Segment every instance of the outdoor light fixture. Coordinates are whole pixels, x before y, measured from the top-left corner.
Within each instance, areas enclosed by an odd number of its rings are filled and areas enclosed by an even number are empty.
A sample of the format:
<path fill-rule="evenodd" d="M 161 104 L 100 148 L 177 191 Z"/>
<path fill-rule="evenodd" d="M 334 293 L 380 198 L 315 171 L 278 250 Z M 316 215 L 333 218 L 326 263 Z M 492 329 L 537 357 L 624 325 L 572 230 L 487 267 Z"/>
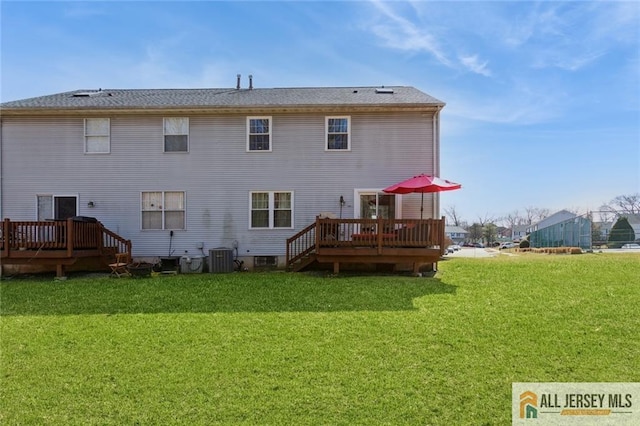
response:
<path fill-rule="evenodd" d="M 93 208 L 95 207 L 95 203 L 93 201 L 89 201 L 87 204 L 88 209 L 89 208 Z"/>
<path fill-rule="evenodd" d="M 341 195 L 339 199 L 340 205 L 343 206 L 346 204 L 346 201 L 345 201 L 343 196 Z"/>

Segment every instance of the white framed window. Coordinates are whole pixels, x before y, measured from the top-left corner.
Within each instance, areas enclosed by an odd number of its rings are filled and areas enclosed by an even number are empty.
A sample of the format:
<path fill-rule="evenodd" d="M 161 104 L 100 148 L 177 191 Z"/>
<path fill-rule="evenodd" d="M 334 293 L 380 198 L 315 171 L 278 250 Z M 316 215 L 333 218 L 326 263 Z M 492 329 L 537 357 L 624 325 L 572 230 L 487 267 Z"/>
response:
<path fill-rule="evenodd" d="M 263 117 L 247 117 L 247 152 L 272 152 L 271 135 L 271 127 L 272 117 L 268 116 Z"/>
<path fill-rule="evenodd" d="M 84 150 L 85 154 L 110 154 L 110 118 L 86 118 L 84 121 L 84 139 L 85 137 Z"/>
<path fill-rule="evenodd" d="M 349 116 L 328 116 L 326 119 L 326 139 L 325 150 L 330 151 L 348 151 L 351 149 L 350 140 L 350 123 L 351 121 Z"/>
<path fill-rule="evenodd" d="M 186 229 L 185 222 L 186 213 L 185 196 L 185 191 L 148 191 L 141 193 L 141 221 L 143 230 L 181 230 Z"/>
<path fill-rule="evenodd" d="M 164 153 L 175 152 L 188 152 L 189 138 L 189 118 L 183 117 L 174 117 L 172 118 L 164 118 L 163 121 L 164 143 Z"/>
<path fill-rule="evenodd" d="M 255 191 L 250 193 L 250 229 L 267 229 L 284 228 L 289 229 L 293 228 L 293 192 L 283 191 Z"/>

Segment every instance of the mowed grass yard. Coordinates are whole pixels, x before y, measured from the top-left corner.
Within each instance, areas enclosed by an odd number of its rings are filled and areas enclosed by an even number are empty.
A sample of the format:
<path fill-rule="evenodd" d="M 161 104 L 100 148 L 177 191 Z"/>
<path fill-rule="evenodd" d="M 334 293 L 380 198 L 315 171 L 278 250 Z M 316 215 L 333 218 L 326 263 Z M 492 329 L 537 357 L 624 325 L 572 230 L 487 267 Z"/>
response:
<path fill-rule="evenodd" d="M 68 281 L 54 281 L 51 277 L 3 280 L 1 286 L 0 424 L 6 425 L 156 425 L 181 424 L 340 425 L 417 424 L 452 425 L 511 424 L 511 382 L 617 382 L 640 381 L 640 255 L 585 254 L 581 255 L 532 255 L 486 259 L 454 259 L 442 262 L 435 278 L 360 275 L 324 276 L 320 274 L 268 273 L 178 275 L 135 280 L 72 276 Z"/>

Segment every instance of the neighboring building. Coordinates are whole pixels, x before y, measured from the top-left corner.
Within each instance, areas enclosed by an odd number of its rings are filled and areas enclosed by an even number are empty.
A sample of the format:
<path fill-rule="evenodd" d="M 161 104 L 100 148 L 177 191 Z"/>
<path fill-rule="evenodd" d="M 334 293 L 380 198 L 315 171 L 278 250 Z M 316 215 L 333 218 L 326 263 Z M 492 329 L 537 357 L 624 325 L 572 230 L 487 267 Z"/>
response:
<path fill-rule="evenodd" d="M 456 244 L 460 244 L 464 242 L 467 238 L 468 232 L 463 228 L 459 226 L 445 226 L 445 236 L 449 238 Z"/>
<path fill-rule="evenodd" d="M 633 229 L 635 234 L 635 239 L 636 241 L 640 240 L 640 214 L 629 214 L 625 215 L 621 215 L 627 217 L 627 219 L 629 223 Z"/>
<path fill-rule="evenodd" d="M 561 210 L 543 219 L 535 224 L 527 226 L 526 233 L 530 233 L 534 231 L 549 227 L 556 224 L 575 218 L 577 215 L 566 210 Z"/>
<path fill-rule="evenodd" d="M 526 237 L 529 225 L 515 225 L 511 230 L 511 237 L 512 241 L 520 241 Z"/>
<path fill-rule="evenodd" d="M 588 217 L 578 216 L 565 210 L 562 210 L 548 217 L 529 228 L 530 232 L 528 237 L 531 247 L 579 247 L 583 249 L 590 249 L 592 246 L 592 226 L 591 221 Z"/>
<path fill-rule="evenodd" d="M 614 223 L 612 222 L 594 222 L 593 225 L 594 229 L 598 230 L 599 232 L 599 237 L 598 241 L 600 242 L 604 242 L 608 241 L 611 230 Z"/>
<path fill-rule="evenodd" d="M 0 184 L 0 216 L 16 220 L 62 219 L 72 216 L 92 216 L 133 243 L 133 257 L 140 258 L 204 253 L 213 248 L 230 247 L 250 266 L 274 255 L 282 265 L 286 239 L 307 226 L 322 212 L 331 212 L 343 218 L 373 217 L 420 218 L 421 199 L 417 194 L 400 195 L 384 194 L 381 189 L 419 173 L 439 175 L 440 111 L 446 104 L 412 87 L 283 88 L 268 89 L 240 88 L 240 78 L 235 89 L 81 90 L 3 103 L 1 107 Z M 438 194 L 424 195 L 424 217 L 439 217 Z"/>

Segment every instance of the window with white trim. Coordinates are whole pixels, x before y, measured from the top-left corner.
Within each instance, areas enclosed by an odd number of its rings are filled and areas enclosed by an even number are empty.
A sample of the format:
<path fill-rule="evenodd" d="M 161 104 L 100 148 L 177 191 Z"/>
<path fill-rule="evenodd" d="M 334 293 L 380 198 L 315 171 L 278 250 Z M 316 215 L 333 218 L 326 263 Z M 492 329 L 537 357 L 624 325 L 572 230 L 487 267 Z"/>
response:
<path fill-rule="evenodd" d="M 178 230 L 185 229 L 185 216 L 186 211 L 185 204 L 185 192 L 181 191 L 150 191 L 141 193 L 141 204 L 142 226 L 142 230 Z"/>
<path fill-rule="evenodd" d="M 350 116 L 335 116 L 333 117 L 326 117 L 326 144 L 325 149 L 329 151 L 347 151 L 351 149 L 350 144 Z"/>
<path fill-rule="evenodd" d="M 271 141 L 271 125 L 272 117 L 247 117 L 247 151 L 252 152 L 260 151 L 263 152 L 272 152 Z"/>
<path fill-rule="evenodd" d="M 189 118 L 183 117 L 175 117 L 173 118 L 164 118 L 163 121 L 164 143 L 164 152 L 188 152 L 189 132 Z"/>
<path fill-rule="evenodd" d="M 85 139 L 84 150 L 85 154 L 106 154 L 110 153 L 110 118 L 86 118 L 84 121 L 84 135 Z"/>
<path fill-rule="evenodd" d="M 280 191 L 258 191 L 250 193 L 251 212 L 250 217 L 250 229 L 257 229 L 293 228 L 293 193 Z"/>

